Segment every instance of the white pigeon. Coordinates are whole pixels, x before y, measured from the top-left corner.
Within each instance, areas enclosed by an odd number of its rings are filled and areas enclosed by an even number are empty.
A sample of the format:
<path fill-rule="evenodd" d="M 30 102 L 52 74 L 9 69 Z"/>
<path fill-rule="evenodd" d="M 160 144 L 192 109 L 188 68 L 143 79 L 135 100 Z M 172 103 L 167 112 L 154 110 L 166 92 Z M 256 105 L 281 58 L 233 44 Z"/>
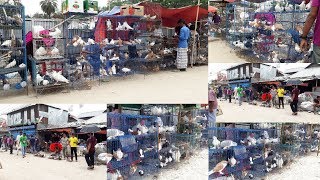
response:
<path fill-rule="evenodd" d="M 58 72 L 54 71 L 51 73 L 51 76 L 55 81 L 60 82 L 69 83 L 69 80 L 67 79 L 63 76 L 61 71 Z"/>
<path fill-rule="evenodd" d="M 27 85 L 26 81 L 22 81 L 20 84 L 22 88 L 26 87 Z"/>
<path fill-rule="evenodd" d="M 88 44 L 91 45 L 95 44 L 95 41 L 93 39 L 89 38 L 88 39 Z"/>
<path fill-rule="evenodd" d="M 42 76 L 38 74 L 36 76 L 36 81 L 37 85 L 41 85 L 39 84 L 44 80 Z"/>
<path fill-rule="evenodd" d="M 149 18 L 152 20 L 156 19 L 157 16 L 155 15 Z"/>
<path fill-rule="evenodd" d="M 295 43 L 295 51 L 299 53 L 300 53 L 303 51 L 299 48 L 301 47 L 297 44 L 299 43 Z"/>
<path fill-rule="evenodd" d="M 106 25 L 107 23 L 107 29 L 109 30 L 113 30 L 112 25 L 112 23 L 110 19 L 108 19 Z"/>
<path fill-rule="evenodd" d="M 11 79 L 15 77 L 18 73 L 19 72 L 15 72 L 7 74 L 4 76 L 8 79 Z"/>
<path fill-rule="evenodd" d="M 19 65 L 19 68 L 25 68 L 27 66 L 23 63 Z"/>
<path fill-rule="evenodd" d="M 221 142 L 218 140 L 216 136 L 213 136 L 213 142 L 212 143 L 215 149 L 217 149 L 220 145 Z"/>
<path fill-rule="evenodd" d="M 272 52 L 273 58 L 272 59 L 273 63 L 280 63 L 280 61 L 278 57 L 278 54 L 274 51 Z"/>
<path fill-rule="evenodd" d="M 292 4 L 288 4 L 288 2 L 286 6 L 285 5 L 285 10 L 286 12 L 290 12 L 293 11 L 294 8 Z"/>
<path fill-rule="evenodd" d="M 35 56 L 40 57 L 38 56 L 43 56 L 47 54 L 47 52 L 44 47 L 41 46 L 40 48 L 36 50 L 35 55 Z"/>
<path fill-rule="evenodd" d="M 47 84 L 48 86 L 49 82 L 48 80 L 43 80 L 42 83 L 42 85 L 46 86 Z"/>
<path fill-rule="evenodd" d="M 256 145 L 257 142 L 255 138 L 250 136 L 248 136 L 247 139 L 252 145 Z"/>
<path fill-rule="evenodd" d="M 115 160 L 120 161 L 123 157 L 124 155 L 120 148 L 119 147 L 117 151 L 113 151 L 113 156 L 117 159 Z"/>
<path fill-rule="evenodd" d="M 7 40 L 5 41 L 0 45 L 6 47 L 11 47 L 12 41 L 11 40 Z"/>
<path fill-rule="evenodd" d="M 59 51 L 59 49 L 55 47 L 54 47 L 52 51 L 51 50 L 51 55 L 54 56 L 56 56 L 60 54 Z"/>
<path fill-rule="evenodd" d="M 232 168 L 233 167 L 235 166 L 237 161 L 236 160 L 233 156 L 232 157 L 228 159 L 228 162 Z"/>
<path fill-rule="evenodd" d="M 253 158 L 251 157 L 249 157 L 250 163 L 251 166 L 253 163 Z"/>
<path fill-rule="evenodd" d="M 112 39 L 109 44 L 114 45 L 115 43 L 116 42 Z"/>
<path fill-rule="evenodd" d="M 122 26 L 124 29 L 125 30 L 133 30 L 133 28 L 125 21 Z"/>
<path fill-rule="evenodd" d="M 16 64 L 16 60 L 14 58 L 14 60 L 5 66 L 5 68 L 11 68 L 15 66 Z"/>
<path fill-rule="evenodd" d="M 124 27 L 120 24 L 122 23 L 118 22 L 118 25 L 116 29 L 117 31 L 124 30 Z"/>
<path fill-rule="evenodd" d="M 245 12 L 241 12 L 240 14 L 240 18 L 243 20 L 247 19 L 249 16 L 249 14 Z"/>
<path fill-rule="evenodd" d="M 122 71 L 125 73 L 131 72 L 131 70 L 127 68 L 122 68 Z"/>
<path fill-rule="evenodd" d="M 284 11 L 283 10 L 280 5 L 280 3 L 277 3 L 275 7 L 275 11 L 278 12 Z"/>
<path fill-rule="evenodd" d="M 312 0 L 310 0 L 308 4 L 307 4 L 305 8 L 306 10 L 310 10 L 312 5 Z"/>
<path fill-rule="evenodd" d="M 124 132 L 117 129 L 108 129 L 107 131 L 107 135 L 108 139 L 111 139 L 115 137 L 124 135 Z"/>
<path fill-rule="evenodd" d="M 155 41 L 154 41 L 150 43 L 150 46 L 154 46 L 155 45 Z"/>
<path fill-rule="evenodd" d="M 307 2 L 304 1 L 303 0 L 299 6 L 300 11 L 301 10 L 305 10 L 306 8 L 306 4 L 305 3 Z"/>
<path fill-rule="evenodd" d="M 93 19 L 89 24 L 89 29 L 92 30 L 95 28 L 95 21 Z"/>
<path fill-rule="evenodd" d="M 53 32 L 49 32 L 49 35 L 54 38 L 59 38 L 61 34 L 61 30 L 59 28 L 55 28 L 55 31 Z"/>
<path fill-rule="evenodd" d="M 116 65 L 114 64 L 111 69 L 112 70 L 112 74 L 115 74 L 113 75 L 117 74 L 116 71 Z"/>
<path fill-rule="evenodd" d="M 143 150 L 141 149 L 139 150 L 140 158 L 144 158 Z"/>
<path fill-rule="evenodd" d="M 10 84 L 4 84 L 3 88 L 5 91 L 10 90 Z"/>
<path fill-rule="evenodd" d="M 225 140 L 221 142 L 220 145 L 222 148 L 226 149 L 233 146 L 237 146 L 237 143 L 232 141 L 233 140 Z"/>

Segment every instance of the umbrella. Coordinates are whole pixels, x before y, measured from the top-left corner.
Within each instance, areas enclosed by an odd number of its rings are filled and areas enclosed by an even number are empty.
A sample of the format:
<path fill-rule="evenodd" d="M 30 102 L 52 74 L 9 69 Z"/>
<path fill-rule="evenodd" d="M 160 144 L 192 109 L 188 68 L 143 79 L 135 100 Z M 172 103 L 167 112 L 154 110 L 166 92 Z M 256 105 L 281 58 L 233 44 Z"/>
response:
<path fill-rule="evenodd" d="M 101 129 L 95 125 L 87 125 L 83 127 L 82 128 L 80 131 L 80 132 L 85 133 L 95 133 L 101 131 Z"/>
<path fill-rule="evenodd" d="M 300 80 L 298 79 L 296 80 L 288 80 L 286 84 L 287 85 L 300 85 L 304 83 Z"/>

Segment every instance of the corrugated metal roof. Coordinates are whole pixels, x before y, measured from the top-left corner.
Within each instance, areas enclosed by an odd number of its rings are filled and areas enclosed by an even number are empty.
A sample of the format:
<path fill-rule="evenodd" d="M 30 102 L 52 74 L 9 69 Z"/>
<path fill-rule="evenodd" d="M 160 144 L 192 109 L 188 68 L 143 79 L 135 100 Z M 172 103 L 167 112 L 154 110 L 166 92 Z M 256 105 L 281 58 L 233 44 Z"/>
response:
<path fill-rule="evenodd" d="M 107 120 L 107 113 L 102 113 L 104 114 L 101 114 L 85 121 L 84 123 L 87 124 L 106 124 Z"/>
<path fill-rule="evenodd" d="M 295 79 L 310 78 L 314 79 L 316 78 L 320 79 L 320 67 L 312 67 L 305 69 L 298 72 L 288 77 L 291 79 Z"/>
<path fill-rule="evenodd" d="M 76 117 L 79 119 L 89 117 L 93 117 L 103 114 L 104 110 L 98 110 L 100 111 L 94 111 L 81 113 Z"/>

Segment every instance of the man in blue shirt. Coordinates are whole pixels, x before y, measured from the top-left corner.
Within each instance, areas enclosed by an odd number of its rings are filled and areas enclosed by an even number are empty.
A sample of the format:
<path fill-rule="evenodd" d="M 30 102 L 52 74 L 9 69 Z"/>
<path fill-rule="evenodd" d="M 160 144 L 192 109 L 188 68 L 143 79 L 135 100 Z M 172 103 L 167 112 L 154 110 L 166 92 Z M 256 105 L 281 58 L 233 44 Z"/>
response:
<path fill-rule="evenodd" d="M 177 54 L 177 60 L 176 65 L 177 63 L 177 68 L 181 71 L 186 71 L 188 60 L 188 41 L 190 37 L 190 31 L 188 27 L 186 27 L 186 24 L 184 20 L 182 19 L 181 18 L 178 22 L 178 26 L 181 27 L 179 35 L 179 40 Z"/>

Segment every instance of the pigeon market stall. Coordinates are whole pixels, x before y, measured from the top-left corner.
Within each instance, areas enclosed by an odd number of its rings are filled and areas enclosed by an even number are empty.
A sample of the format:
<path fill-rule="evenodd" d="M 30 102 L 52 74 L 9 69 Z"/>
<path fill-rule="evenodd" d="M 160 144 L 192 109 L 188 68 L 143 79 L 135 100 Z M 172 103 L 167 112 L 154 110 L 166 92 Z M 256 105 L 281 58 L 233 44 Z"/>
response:
<path fill-rule="evenodd" d="M 236 2 L 227 4 L 226 13 L 226 38 L 230 45 L 235 48 L 238 52 L 249 60 L 255 60 L 278 63 L 281 62 L 309 62 L 312 49 L 303 53 L 299 46 L 300 42 L 299 36 L 302 34 L 303 25 L 310 10 L 311 2 L 305 5 L 305 1 L 286 1 L 288 0 L 274 1 L 270 1 L 256 1 L 252 2 L 246 1 Z M 308 37 L 312 38 L 313 34 L 311 31 Z"/>
<path fill-rule="evenodd" d="M 0 76 L 1 94 L 9 92 L 15 90 L 28 90 L 27 86 L 27 63 L 26 54 L 25 31 L 25 19 L 24 6 L 0 5 L 0 44 Z"/>
<path fill-rule="evenodd" d="M 247 177 L 261 177 L 265 175 L 265 173 L 270 171 L 275 168 L 275 163 L 271 160 L 278 159 L 282 159 L 281 154 L 275 154 L 275 150 L 278 149 L 279 143 L 279 132 L 276 125 L 268 128 L 261 127 L 252 124 L 247 128 L 245 124 L 240 127 L 235 127 L 229 126 L 225 127 L 209 128 L 209 130 L 213 130 L 214 134 L 213 139 L 209 138 L 209 176 L 211 180 L 222 176 L 232 176 L 237 179 L 241 179 Z"/>
<path fill-rule="evenodd" d="M 65 48 L 65 42 L 63 38 L 63 29 L 62 24 L 59 20 L 39 19 L 32 19 L 32 28 L 33 50 L 33 57 L 30 57 L 32 64 L 32 79 L 36 95 L 40 94 L 48 90 L 67 89 L 69 92 L 69 80 L 68 59 L 64 58 Z"/>

